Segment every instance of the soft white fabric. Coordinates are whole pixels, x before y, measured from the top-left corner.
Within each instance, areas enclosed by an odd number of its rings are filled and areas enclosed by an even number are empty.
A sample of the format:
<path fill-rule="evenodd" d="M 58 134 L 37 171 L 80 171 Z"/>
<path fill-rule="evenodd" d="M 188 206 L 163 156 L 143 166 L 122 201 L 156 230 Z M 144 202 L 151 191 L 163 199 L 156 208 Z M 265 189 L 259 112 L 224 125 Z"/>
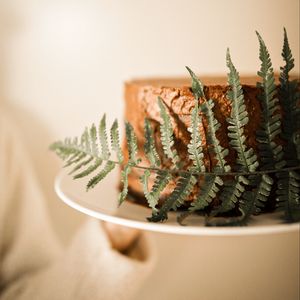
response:
<path fill-rule="evenodd" d="M 82 226 L 74 238 L 70 246 L 65 249 L 60 245 L 51 228 L 45 205 L 45 201 L 37 183 L 14 124 L 9 118 L 8 113 L 1 109 L 0 114 L 0 299 L 29 300 L 51 300 L 118 299 L 130 299 L 151 270 L 154 258 L 152 242 L 143 233 L 129 255 L 122 254 L 112 249 L 106 234 L 100 223 L 92 218 Z"/>

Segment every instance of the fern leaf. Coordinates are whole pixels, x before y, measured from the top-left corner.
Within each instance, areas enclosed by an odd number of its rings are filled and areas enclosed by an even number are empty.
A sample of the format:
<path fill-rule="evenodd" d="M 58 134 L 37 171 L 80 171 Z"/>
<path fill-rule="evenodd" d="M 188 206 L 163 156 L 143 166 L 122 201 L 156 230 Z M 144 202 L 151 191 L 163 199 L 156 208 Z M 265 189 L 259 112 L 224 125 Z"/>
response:
<path fill-rule="evenodd" d="M 284 217 L 286 221 L 291 222 L 295 222 L 300 221 L 300 175 L 293 171 L 288 172 L 278 172 L 277 175 L 279 179 L 278 184 L 278 188 L 277 193 L 278 197 L 277 202 L 278 200 L 278 210 L 284 210 L 285 214 Z"/>
<path fill-rule="evenodd" d="M 148 180 L 151 174 L 149 170 L 146 170 L 142 176 L 141 177 L 141 184 L 142 182 L 145 198 L 147 199 L 149 206 L 152 210 L 156 212 L 157 211 L 156 206 L 158 203 L 161 192 L 163 191 L 169 182 L 171 178 L 171 176 L 169 172 L 162 170 L 158 171 L 152 188 L 149 192 L 148 185 Z"/>
<path fill-rule="evenodd" d="M 97 156 L 99 154 L 97 142 L 97 130 L 95 125 L 93 124 L 90 129 L 91 148 L 92 155 Z"/>
<path fill-rule="evenodd" d="M 121 181 L 123 185 L 123 188 L 119 195 L 118 200 L 119 206 L 124 202 L 127 196 L 128 192 L 128 177 L 132 169 L 132 165 L 129 163 L 127 164 L 126 164 L 121 172 Z"/>
<path fill-rule="evenodd" d="M 108 161 L 102 170 L 95 176 L 91 179 L 89 181 L 87 185 L 87 191 L 93 188 L 109 174 L 115 167 L 115 163 L 111 161 Z"/>
<path fill-rule="evenodd" d="M 205 98 L 204 90 L 202 82 L 198 79 L 196 75 L 190 68 L 186 66 L 186 68 L 190 74 L 190 75 L 192 79 L 192 88 L 193 94 L 197 102 L 201 98 Z"/>
<path fill-rule="evenodd" d="M 257 87 L 261 89 L 261 93 L 258 97 L 262 107 L 262 114 L 261 129 L 257 131 L 257 135 L 258 147 L 262 163 L 262 169 L 268 169 L 281 168 L 285 165 L 282 160 L 283 156 L 283 152 L 282 147 L 275 142 L 275 138 L 281 133 L 280 108 L 278 104 L 279 100 L 276 96 L 276 87 L 274 74 L 270 57 L 268 50 L 261 36 L 256 32 L 259 42 L 260 48 L 259 53 L 259 57 L 261 61 L 261 67 L 258 73 L 262 80 L 262 82 L 257 82 Z"/>
<path fill-rule="evenodd" d="M 294 137 L 299 134 L 300 128 L 300 109 L 298 105 L 300 97 L 299 88 L 299 83 L 297 80 L 291 81 L 290 80 L 289 72 L 294 68 L 294 60 L 289 44 L 286 30 L 284 27 L 284 42 L 282 52 L 282 57 L 285 63 L 285 65 L 281 68 L 280 79 L 280 101 L 282 105 L 284 118 L 282 124 L 283 129 L 282 136 L 286 140 L 287 144 L 284 150 L 285 156 L 287 159 L 287 163 L 289 166 L 293 166 L 300 162 L 298 157 L 297 159 L 297 147 L 300 143 L 296 141 Z"/>
<path fill-rule="evenodd" d="M 110 131 L 111 141 L 111 146 L 113 151 L 117 154 L 118 162 L 121 163 L 122 163 L 124 159 L 120 144 L 119 134 L 118 123 L 116 119 L 113 123 L 113 124 Z"/>
<path fill-rule="evenodd" d="M 228 127 L 229 132 L 228 135 L 230 139 L 230 145 L 236 150 L 237 154 L 237 167 L 238 171 L 242 171 L 251 172 L 255 171 L 258 166 L 257 156 L 255 154 L 252 148 L 247 149 L 247 147 L 245 143 L 246 139 L 244 132 L 244 127 L 249 121 L 248 115 L 244 101 L 244 96 L 241 84 L 240 83 L 239 74 L 233 64 L 230 55 L 228 48 L 226 58 L 228 67 L 230 71 L 228 75 L 228 82 L 231 88 L 227 93 L 227 97 L 231 102 L 232 107 L 230 116 L 227 121 L 230 125 Z"/>
<path fill-rule="evenodd" d="M 135 164 L 139 163 L 138 162 L 137 155 L 138 152 L 137 139 L 132 126 L 129 122 L 127 122 L 125 123 L 126 133 L 126 137 L 129 155 L 129 162 Z"/>
<path fill-rule="evenodd" d="M 83 159 L 86 155 L 85 153 L 82 153 L 79 151 L 77 152 L 69 158 L 65 165 L 63 167 L 65 168 L 77 163 Z"/>
<path fill-rule="evenodd" d="M 212 175 L 208 175 L 206 176 L 205 177 L 205 181 L 197 198 L 193 203 L 192 201 L 191 207 L 188 209 L 192 212 L 199 210 L 201 210 L 208 206 L 211 202 L 216 196 L 216 195 L 219 191 L 219 187 L 217 186 L 222 186 L 223 184 L 223 180 L 218 176 Z"/>
<path fill-rule="evenodd" d="M 243 226 L 247 225 L 251 217 L 255 213 L 260 213 L 262 208 L 264 207 L 267 200 L 270 195 L 273 183 L 273 179 L 265 174 L 260 176 L 252 176 L 251 182 L 251 186 L 255 187 L 253 191 L 246 191 L 243 195 L 241 202 L 240 200 L 240 205 L 239 209 L 242 215 L 239 217 L 233 219 L 231 225 L 236 225 Z"/>
<path fill-rule="evenodd" d="M 207 100 L 209 101 L 205 101 L 201 108 L 206 117 L 208 121 L 208 129 L 206 133 L 207 135 L 207 142 L 211 145 L 213 145 L 213 149 L 214 155 L 217 161 L 217 163 L 214 169 L 216 171 L 228 172 L 232 169 L 231 168 L 227 163 L 225 158 L 228 154 L 229 153 L 228 149 L 225 149 L 221 146 L 219 141 L 216 135 L 217 130 L 221 127 L 221 124 L 218 122 L 213 113 L 214 103 L 212 99 Z"/>
<path fill-rule="evenodd" d="M 196 102 L 191 114 L 191 125 L 188 129 L 188 130 L 191 134 L 191 139 L 187 147 L 188 149 L 189 157 L 192 161 L 194 166 L 189 169 L 202 172 L 206 171 L 205 170 L 205 166 L 203 160 L 204 156 L 202 146 L 201 137 L 199 129 L 199 125 L 201 124 L 201 118 L 199 115 L 199 110 L 198 103 Z"/>
<path fill-rule="evenodd" d="M 224 184 L 222 179 L 218 176 L 212 175 L 207 175 L 204 180 L 205 180 L 202 187 L 201 185 L 201 189 L 195 201 L 192 202 L 190 206 L 188 211 L 181 213 L 177 218 L 178 223 L 182 225 L 186 225 L 182 223 L 184 219 L 185 219 L 194 212 L 196 211 L 200 211 L 206 208 L 212 201 L 216 196 L 219 191 L 219 187 L 223 185 Z"/>
<path fill-rule="evenodd" d="M 187 197 L 191 192 L 193 188 L 197 181 L 195 177 L 191 174 L 185 174 L 187 175 L 182 175 L 179 179 L 177 184 L 175 188 L 171 194 L 165 201 L 160 209 L 158 213 L 154 213 L 153 212 L 152 217 L 148 218 L 149 221 L 154 222 L 158 222 L 166 220 L 168 217 L 168 213 L 171 209 L 176 211 L 178 207 L 182 205 Z"/>
<path fill-rule="evenodd" d="M 231 102 L 232 107 L 230 116 L 227 120 L 230 125 L 228 127 L 230 141 L 230 145 L 236 150 L 237 154 L 236 164 L 238 171 L 242 171 L 251 172 L 255 171 L 259 164 L 253 148 L 247 148 L 245 143 L 246 139 L 244 132 L 244 127 L 249 121 L 248 115 L 244 101 L 244 96 L 241 84 L 240 83 L 239 74 L 233 64 L 230 55 L 229 51 L 228 49 L 226 58 L 229 71 L 228 78 L 228 82 L 231 88 L 227 93 L 227 97 Z M 243 176 L 237 176 L 233 182 L 226 183 L 225 187 L 220 196 L 222 202 L 220 206 L 212 212 L 212 216 L 229 211 L 234 208 L 238 200 L 245 190 L 245 185 L 249 185 L 249 181 Z"/>
<path fill-rule="evenodd" d="M 152 167 L 159 167 L 161 164 L 160 158 L 156 150 L 154 139 L 153 131 L 151 127 L 150 121 L 147 119 L 145 119 L 144 130 L 145 137 L 145 141 L 144 150 L 147 157 Z"/>
<path fill-rule="evenodd" d="M 86 153 L 91 154 L 91 145 L 89 136 L 89 132 L 88 128 L 86 128 L 81 137 L 81 147 Z M 67 144 L 66 142 L 65 144 Z"/>
<path fill-rule="evenodd" d="M 99 138 L 101 149 L 102 154 L 101 152 L 102 159 L 106 160 L 109 159 L 110 155 L 109 147 L 108 144 L 108 140 L 106 130 L 106 115 L 104 114 L 100 122 L 99 129 Z"/>
<path fill-rule="evenodd" d="M 78 162 L 75 166 L 69 173 L 69 175 L 74 173 L 83 167 L 89 164 L 93 159 L 93 157 L 89 157 L 85 160 L 81 160 L 79 161 Z M 84 159 L 86 156 L 85 152 L 84 155 L 82 155 Z"/>
<path fill-rule="evenodd" d="M 88 168 L 81 172 L 73 176 L 73 179 L 77 179 L 85 177 L 93 172 L 100 166 L 101 166 L 102 162 L 102 159 L 96 159 L 94 163 L 89 166 Z"/>
<path fill-rule="evenodd" d="M 214 210 L 211 214 L 212 217 L 218 215 L 218 214 L 227 212 L 233 209 L 241 196 L 244 193 L 245 189 L 245 185 L 249 185 L 249 181 L 243 176 L 236 176 L 235 180 L 233 181 L 225 182 L 224 184 L 224 188 L 220 196 L 221 204 L 219 207 Z"/>
<path fill-rule="evenodd" d="M 177 152 L 176 149 L 173 149 L 174 145 L 174 141 L 173 132 L 170 116 L 167 112 L 165 106 L 161 97 L 158 97 L 158 102 L 160 110 L 160 114 L 162 121 L 162 123 L 160 127 L 161 136 L 161 140 L 164 152 L 167 158 L 169 158 L 172 162 L 174 166 L 178 166 L 179 161 L 179 157 Z"/>

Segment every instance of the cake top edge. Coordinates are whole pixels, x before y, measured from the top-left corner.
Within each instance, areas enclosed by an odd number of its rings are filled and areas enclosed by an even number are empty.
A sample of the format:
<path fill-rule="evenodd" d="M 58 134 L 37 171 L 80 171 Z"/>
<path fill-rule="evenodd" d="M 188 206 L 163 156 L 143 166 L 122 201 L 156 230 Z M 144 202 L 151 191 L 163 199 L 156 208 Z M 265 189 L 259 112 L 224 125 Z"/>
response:
<path fill-rule="evenodd" d="M 148 78 L 135 78 L 125 81 L 125 85 L 138 86 L 142 87 L 143 86 L 166 87 L 186 87 L 184 86 L 191 87 L 191 77 L 150 77 Z M 218 75 L 214 76 L 210 75 L 205 75 L 203 76 L 198 76 L 205 86 L 227 86 L 227 76 Z M 256 83 L 262 79 L 257 76 L 241 75 L 240 80 L 242 85 L 256 86 Z M 300 79 L 298 75 L 291 76 L 291 80 Z M 279 75 L 275 73 L 275 77 L 277 84 L 279 81 Z"/>

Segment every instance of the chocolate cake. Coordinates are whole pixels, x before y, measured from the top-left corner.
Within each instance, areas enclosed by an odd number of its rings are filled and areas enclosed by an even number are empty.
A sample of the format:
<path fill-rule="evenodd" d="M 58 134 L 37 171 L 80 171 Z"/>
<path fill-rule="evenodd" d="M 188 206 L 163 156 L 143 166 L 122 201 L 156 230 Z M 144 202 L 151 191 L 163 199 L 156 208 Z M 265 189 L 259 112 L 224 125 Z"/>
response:
<path fill-rule="evenodd" d="M 160 139 L 160 113 L 157 99 L 159 95 L 163 100 L 171 117 L 174 133 L 175 143 L 175 147 L 185 168 L 187 168 L 191 162 L 187 157 L 187 145 L 190 140 L 190 133 L 186 130 L 190 126 L 191 118 L 190 114 L 194 104 L 195 99 L 191 90 L 191 82 L 189 78 L 183 79 L 154 79 L 134 80 L 126 82 L 125 87 L 125 119 L 131 123 L 136 133 L 139 150 L 138 155 L 142 160 L 142 165 L 149 166 L 149 163 L 145 156 L 143 149 L 144 142 L 144 119 L 149 118 L 154 132 L 156 147 L 162 162 L 162 167 L 168 167 L 169 162 L 164 156 Z M 226 118 L 229 117 L 231 110 L 230 102 L 226 96 L 228 88 L 227 82 L 227 78 L 201 78 L 204 85 L 204 91 L 207 99 L 212 99 L 215 103 L 214 110 L 215 116 L 222 126 L 217 132 L 217 136 L 220 141 L 221 146 L 229 149 L 229 155 L 226 157 L 227 163 L 233 167 L 236 159 L 236 153 L 229 144 Z M 253 77 L 241 77 L 241 83 L 243 88 L 245 100 L 250 121 L 245 128 L 245 134 L 249 137 L 247 141 L 247 145 L 257 150 L 257 144 L 255 134 L 260 124 L 261 112 L 260 104 L 257 99 L 258 91 L 255 83 L 260 79 Z M 139 178 L 142 174 L 144 170 L 134 168 L 128 178 L 129 188 L 129 192 L 133 197 L 134 201 L 141 204 L 146 204 L 141 184 Z M 204 156 L 204 163 L 207 171 L 211 171 L 215 165 L 216 162 L 210 150 L 210 145 L 206 142 L 205 135 L 208 125 L 204 116 L 200 127 Z M 188 202 L 193 200 L 201 187 L 201 180 L 200 180 L 186 201 Z M 171 182 L 164 191 L 162 198 L 167 197 L 175 186 L 175 182 Z M 216 198 L 211 205 L 216 207 L 220 202 Z M 126 142 L 123 146 L 124 153 L 128 153 Z M 153 183 L 153 177 L 149 179 L 150 188 Z M 125 157 L 124 165 L 128 162 L 128 157 Z M 200 98 L 199 102 L 200 104 L 204 101 Z"/>

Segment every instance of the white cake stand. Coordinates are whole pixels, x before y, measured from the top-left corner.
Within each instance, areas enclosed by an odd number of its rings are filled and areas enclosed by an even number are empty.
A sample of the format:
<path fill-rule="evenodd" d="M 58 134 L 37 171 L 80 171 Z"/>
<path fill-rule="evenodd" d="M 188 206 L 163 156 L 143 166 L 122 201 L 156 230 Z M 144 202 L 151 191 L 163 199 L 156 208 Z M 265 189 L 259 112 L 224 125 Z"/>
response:
<path fill-rule="evenodd" d="M 287 224 L 282 222 L 278 213 L 271 213 L 253 217 L 249 225 L 241 227 L 208 227 L 204 226 L 204 218 L 200 216 L 190 216 L 188 220 L 188 226 L 181 226 L 176 221 L 176 212 L 169 213 L 169 219 L 163 223 L 152 223 L 145 219 L 151 215 L 151 209 L 126 201 L 119 208 L 117 202 L 117 196 L 118 192 L 117 187 L 119 177 L 117 171 L 112 172 L 108 177 L 95 188 L 87 193 L 85 189 L 86 180 L 74 180 L 64 170 L 56 176 L 55 185 L 55 190 L 60 199 L 68 205 L 77 210 L 85 214 L 101 220 L 121 225 L 138 229 L 164 233 L 174 234 L 204 236 L 226 236 L 249 235 L 257 235 L 300 231 L 300 223 Z"/>

